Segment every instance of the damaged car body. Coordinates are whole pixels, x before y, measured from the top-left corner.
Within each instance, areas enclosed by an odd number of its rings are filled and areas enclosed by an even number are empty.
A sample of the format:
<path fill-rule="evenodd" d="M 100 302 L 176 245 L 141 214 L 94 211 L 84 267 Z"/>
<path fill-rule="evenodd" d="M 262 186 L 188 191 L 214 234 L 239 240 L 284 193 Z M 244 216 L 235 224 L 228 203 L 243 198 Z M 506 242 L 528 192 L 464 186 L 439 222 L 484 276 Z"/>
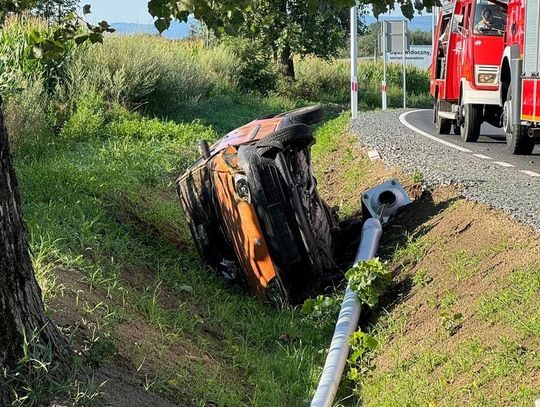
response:
<path fill-rule="evenodd" d="M 201 145 L 201 158 L 186 171 L 177 181 L 178 194 L 196 245 L 203 262 L 226 277 L 243 281 L 255 296 L 273 303 L 298 303 L 311 294 L 321 290 L 343 275 L 334 259 L 334 235 L 339 230 L 337 210 L 329 207 L 320 197 L 311 163 L 311 148 L 316 141 L 309 126 L 321 120 L 325 112 L 319 107 L 309 107 L 277 115 L 267 116 L 253 121 L 231 132 L 210 148 L 204 141 Z"/>

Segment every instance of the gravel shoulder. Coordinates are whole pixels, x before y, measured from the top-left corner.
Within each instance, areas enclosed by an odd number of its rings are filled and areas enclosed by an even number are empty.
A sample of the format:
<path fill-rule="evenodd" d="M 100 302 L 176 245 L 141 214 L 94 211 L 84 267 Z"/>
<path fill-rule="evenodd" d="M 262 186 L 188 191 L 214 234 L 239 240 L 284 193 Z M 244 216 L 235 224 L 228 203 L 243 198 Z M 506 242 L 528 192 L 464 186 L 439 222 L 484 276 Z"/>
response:
<path fill-rule="evenodd" d="M 359 118 L 351 122 L 350 131 L 358 135 L 362 144 L 367 147 L 377 149 L 386 163 L 399 166 L 406 172 L 421 171 L 428 187 L 435 187 L 443 185 L 458 185 L 462 187 L 464 197 L 493 206 L 503 210 L 518 220 L 527 224 L 540 232 L 540 179 L 535 179 L 523 174 L 511 171 L 492 163 L 477 160 L 470 155 L 432 141 L 402 125 L 398 118 L 405 110 L 397 110 L 365 112 L 359 113 Z"/>

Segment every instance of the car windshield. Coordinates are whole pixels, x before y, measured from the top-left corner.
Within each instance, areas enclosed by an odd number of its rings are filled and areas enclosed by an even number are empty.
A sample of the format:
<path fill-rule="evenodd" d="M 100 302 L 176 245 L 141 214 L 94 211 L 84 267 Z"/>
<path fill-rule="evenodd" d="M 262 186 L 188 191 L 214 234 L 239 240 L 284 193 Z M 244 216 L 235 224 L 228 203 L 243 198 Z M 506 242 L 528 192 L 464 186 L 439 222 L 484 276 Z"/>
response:
<path fill-rule="evenodd" d="M 481 35 L 504 35 L 506 24 L 506 10 L 501 6 L 486 0 L 477 0 L 475 9 L 474 30 L 474 34 Z"/>

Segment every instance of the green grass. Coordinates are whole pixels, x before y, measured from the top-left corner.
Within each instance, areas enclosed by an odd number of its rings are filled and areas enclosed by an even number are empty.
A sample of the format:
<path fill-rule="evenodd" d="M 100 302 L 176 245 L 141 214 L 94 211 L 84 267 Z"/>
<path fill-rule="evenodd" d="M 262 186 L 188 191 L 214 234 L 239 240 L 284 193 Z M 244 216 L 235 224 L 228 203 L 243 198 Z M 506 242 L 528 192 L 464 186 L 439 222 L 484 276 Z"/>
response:
<path fill-rule="evenodd" d="M 230 285 L 200 266 L 180 208 L 174 196 L 174 180 L 196 156 L 195 142 L 202 137 L 214 141 L 219 135 L 202 121 L 180 124 L 145 118 L 122 109 L 112 109 L 87 133 L 85 123 L 94 114 L 73 115 L 64 129 L 78 129 L 75 135 L 65 130 L 61 137 L 27 149 L 25 155 L 16 155 L 16 164 L 38 277 L 48 302 L 55 297 L 76 289 L 58 280 L 54 271 L 59 268 L 78 274 L 103 298 L 98 307 L 80 301 L 80 312 L 114 343 L 114 349 L 126 352 L 136 366 L 143 364 L 149 344 L 137 346 L 118 342 L 118 329 L 125 324 L 134 324 L 140 316 L 156 335 L 151 348 L 164 358 L 175 346 L 194 350 L 193 358 L 184 358 L 170 368 L 157 365 L 151 367 L 146 386 L 167 396 L 179 403 L 194 400 L 201 404 L 211 401 L 218 405 L 263 406 L 298 405 L 309 398 L 324 360 L 324 350 L 331 335 L 333 321 L 324 322 L 316 329 L 292 307 L 272 308 L 247 295 L 242 288 Z M 249 110 L 246 104 L 235 114 L 229 105 L 216 105 L 214 125 L 224 130 L 247 118 Z M 87 356 L 97 364 L 109 346 L 100 342 L 86 349 Z M 258 115 L 282 109 L 281 103 L 269 99 L 259 101 Z M 146 275 L 143 286 L 133 286 L 125 276 L 136 271 Z M 160 299 L 161 290 L 165 290 L 178 300 L 172 308 Z M 296 340 L 283 344 L 278 338 L 285 333 Z M 77 292 L 77 298 L 84 298 L 89 292 Z M 207 361 L 199 355 L 211 355 Z M 329 132 L 323 125 L 320 132 Z"/>
<path fill-rule="evenodd" d="M 510 405 L 521 406 L 530 405 L 537 395 L 537 390 L 525 380 L 532 371 L 539 369 L 538 355 L 534 349 L 520 347 L 516 341 L 502 337 L 489 345 L 475 336 L 460 343 L 457 349 L 449 350 L 426 347 L 419 353 L 412 354 L 407 360 L 396 358 L 396 366 L 383 374 L 375 374 L 364 382 L 362 390 L 365 406 L 454 406 L 459 405 L 492 406 Z M 510 378 L 515 385 L 511 387 L 506 385 Z"/>
<path fill-rule="evenodd" d="M 539 338 L 540 336 L 540 305 L 537 299 L 540 291 L 540 265 L 534 264 L 529 267 L 515 270 L 507 277 L 503 289 L 496 293 L 491 295 L 485 295 L 478 301 L 479 312 L 483 319 L 492 324 L 498 323 L 502 323 L 509 326 L 522 335 Z"/>
<path fill-rule="evenodd" d="M 331 204 L 340 206 L 340 216 L 344 218 L 357 213 L 359 209 L 359 183 L 365 176 L 370 164 L 369 159 L 360 153 L 358 136 L 347 134 L 347 130 L 350 118 L 349 113 L 343 113 L 336 118 L 329 121 L 315 132 L 316 143 L 312 150 L 316 176 L 321 186 L 321 190 Z M 332 178 L 325 180 L 329 170 Z"/>

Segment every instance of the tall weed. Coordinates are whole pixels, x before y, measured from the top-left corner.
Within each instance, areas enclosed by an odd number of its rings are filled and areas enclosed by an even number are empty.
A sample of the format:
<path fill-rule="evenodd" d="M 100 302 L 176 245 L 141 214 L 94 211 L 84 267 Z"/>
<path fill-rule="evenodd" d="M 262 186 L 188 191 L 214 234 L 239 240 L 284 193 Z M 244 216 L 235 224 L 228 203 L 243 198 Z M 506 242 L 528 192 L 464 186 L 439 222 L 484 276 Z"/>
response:
<path fill-rule="evenodd" d="M 44 91 L 43 81 L 39 77 L 38 79 L 21 82 L 22 90 L 13 94 L 7 101 L 5 108 L 5 121 L 10 139 L 11 146 L 14 151 L 19 151 L 40 144 L 49 139 L 53 136 L 54 118 L 53 119 L 52 107 L 47 96 Z"/>
<path fill-rule="evenodd" d="M 81 49 L 67 66 L 65 71 L 67 86 L 67 99 L 76 99 L 89 91 L 103 91 L 108 101 L 125 104 L 132 107 L 145 106 L 154 113 L 169 114 L 189 103 L 195 103 L 210 92 L 214 83 L 208 72 L 195 64 L 191 55 L 192 50 L 184 46 L 182 41 L 175 42 L 151 36 L 131 36 L 117 37 L 113 36 L 106 39 L 103 45 L 98 44 Z"/>

